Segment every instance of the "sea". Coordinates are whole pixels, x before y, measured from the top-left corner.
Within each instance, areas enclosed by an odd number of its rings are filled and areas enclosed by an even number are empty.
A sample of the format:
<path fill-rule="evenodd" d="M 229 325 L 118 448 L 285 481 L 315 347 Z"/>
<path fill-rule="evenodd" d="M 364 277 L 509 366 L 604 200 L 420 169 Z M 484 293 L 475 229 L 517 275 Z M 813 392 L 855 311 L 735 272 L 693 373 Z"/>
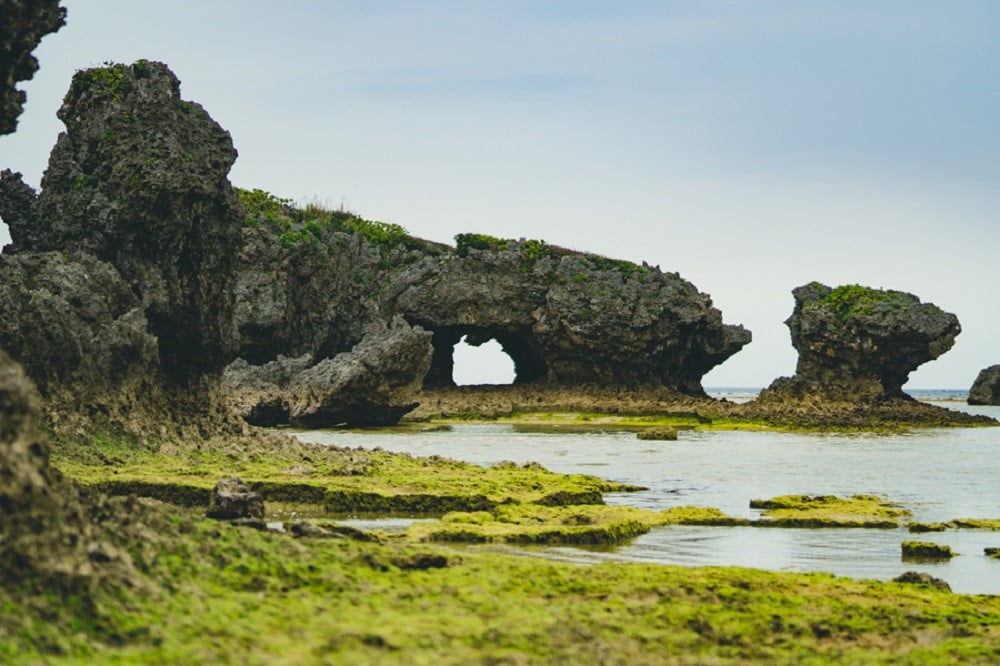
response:
<path fill-rule="evenodd" d="M 941 522 L 959 518 L 1000 518 L 1000 427 L 918 429 L 902 433 L 798 433 L 723 431 L 681 431 L 677 441 L 639 441 L 633 432 L 609 430 L 566 433 L 527 432 L 505 424 L 458 424 L 439 432 L 316 430 L 294 433 L 303 441 L 455 458 L 486 466 L 500 461 L 537 462 L 556 472 L 589 474 L 649 488 L 643 492 L 606 494 L 605 502 L 657 510 L 684 505 L 716 507 L 731 515 L 756 519 L 760 512 L 749 507 L 750 500 L 793 494 L 875 494 L 911 510 L 915 522 Z M 958 529 L 914 535 L 904 529 L 829 528 L 825 529 L 667 526 L 615 547 L 503 547 L 507 552 L 581 563 L 612 561 L 656 563 L 687 566 L 738 566 L 790 572 L 824 572 L 855 578 L 889 580 L 906 571 L 922 571 L 947 581 L 955 592 L 1000 595 L 1000 561 L 984 556 L 985 547 L 1000 547 L 1000 531 Z M 966 405 L 964 390 L 912 390 L 913 397 L 953 409 L 1000 418 L 1000 407 Z M 902 561 L 901 542 L 914 539 L 950 545 L 957 555 L 949 561 Z M 758 389 L 723 387 L 707 390 L 712 396 L 736 402 L 752 399 Z M 360 517 L 346 521 L 360 527 L 405 527 L 407 520 Z"/>

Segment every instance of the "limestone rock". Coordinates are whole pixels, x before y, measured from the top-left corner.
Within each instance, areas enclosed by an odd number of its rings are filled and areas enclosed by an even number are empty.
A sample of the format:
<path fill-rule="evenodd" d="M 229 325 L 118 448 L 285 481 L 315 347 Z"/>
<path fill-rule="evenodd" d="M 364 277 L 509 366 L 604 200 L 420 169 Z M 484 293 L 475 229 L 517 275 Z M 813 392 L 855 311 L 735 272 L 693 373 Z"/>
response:
<path fill-rule="evenodd" d="M 1000 405 L 1000 365 L 993 365 L 982 370 L 977 377 L 969 391 L 967 402 L 971 405 Z"/>
<path fill-rule="evenodd" d="M 265 513 L 263 499 L 259 493 L 251 491 L 238 476 L 222 477 L 213 490 L 206 515 L 211 518 L 222 519 L 241 519 L 245 518 L 258 519 L 263 518 Z"/>
<path fill-rule="evenodd" d="M 118 384 L 130 373 L 155 374 L 158 362 L 157 341 L 147 330 L 147 321 L 137 298 L 116 270 L 109 264 L 84 253 L 38 252 L 0 255 L 0 339 L 9 352 L 19 359 L 46 398 L 61 384 L 85 385 L 93 391 Z"/>
<path fill-rule="evenodd" d="M 233 284 L 242 235 L 239 204 L 226 176 L 237 155 L 229 134 L 215 123 L 199 104 L 180 100 L 178 80 L 164 64 L 141 60 L 131 65 L 114 65 L 77 72 L 58 114 L 68 130 L 57 139 L 36 200 L 17 174 L 6 172 L 0 178 L 0 213 L 9 225 L 15 253 L 72 250 L 89 254 L 114 266 L 140 301 L 151 333 L 157 338 L 161 369 L 166 380 L 183 385 L 220 369 L 233 358 L 235 347 Z"/>
<path fill-rule="evenodd" d="M 555 384 L 665 385 L 693 395 L 703 395 L 700 377 L 750 342 L 750 332 L 739 326 L 726 325 L 708 297 L 675 273 L 665 273 L 656 268 L 562 249 L 536 241 L 499 241 L 471 243 L 459 236 L 458 251 L 415 264 L 394 277 L 398 290 L 391 296 L 392 310 L 434 333 L 435 356 L 427 384 L 432 387 L 452 385 L 452 348 L 464 335 L 473 346 L 495 338 L 514 361 L 517 384 L 542 380 Z"/>
<path fill-rule="evenodd" d="M 854 401 L 883 397 L 905 398 L 902 388 L 911 372 L 923 363 L 935 359 L 950 349 L 961 329 L 957 317 L 930 303 L 923 303 L 914 295 L 905 292 L 870 289 L 853 284 L 834 289 L 814 282 L 793 290 L 795 309 L 786 323 L 790 330 L 793 345 L 800 353 L 794 378 L 778 380 L 767 391 L 790 393 L 794 391 L 817 392 Z"/>
<path fill-rule="evenodd" d="M 893 579 L 892 582 L 929 586 L 944 591 L 951 592 L 950 585 L 942 579 L 934 577 L 924 572 L 908 571 Z"/>
<path fill-rule="evenodd" d="M 66 10 L 59 6 L 58 0 L 0 0 L 0 135 L 14 133 L 26 97 L 25 92 L 16 89 L 17 83 L 31 79 L 38 68 L 38 62 L 32 53 L 45 35 L 58 31 L 65 23 Z"/>
<path fill-rule="evenodd" d="M 63 478 L 49 463 L 49 445 L 37 426 L 38 403 L 33 387 L 18 365 L 0 350 L 0 507 L 4 508 L 0 527 L 0 580 L 5 585 L 45 585 L 55 580 L 71 589 L 94 590 L 110 577 L 120 581 L 131 581 L 136 575 L 130 556 L 116 545 L 106 542 L 92 520 L 93 505 L 76 485 Z"/>
<path fill-rule="evenodd" d="M 260 425 L 272 425 L 285 422 L 304 427 L 325 427 L 345 423 L 353 425 L 383 425 L 396 423 L 406 413 L 416 406 L 414 399 L 430 364 L 430 334 L 417 327 L 411 327 L 401 318 L 397 318 L 389 325 L 372 331 L 350 351 L 317 362 L 308 354 L 295 358 L 283 358 L 255 367 L 241 359 L 226 368 L 225 378 L 233 403 L 248 422 Z"/>
<path fill-rule="evenodd" d="M 669 426 L 661 426 L 657 427 L 653 427 L 642 430 L 637 433 L 637 438 L 640 440 L 665 441 L 674 441 L 678 439 L 678 434 L 676 428 Z"/>

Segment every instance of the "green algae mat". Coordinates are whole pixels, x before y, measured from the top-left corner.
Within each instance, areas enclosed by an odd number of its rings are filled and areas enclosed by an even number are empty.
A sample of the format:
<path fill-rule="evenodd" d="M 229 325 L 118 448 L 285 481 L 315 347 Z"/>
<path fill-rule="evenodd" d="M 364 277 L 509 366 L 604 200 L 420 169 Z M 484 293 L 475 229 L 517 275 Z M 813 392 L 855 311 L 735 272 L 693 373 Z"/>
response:
<path fill-rule="evenodd" d="M 197 519 L 159 518 L 152 508 L 141 519 L 153 529 L 151 539 L 128 546 L 145 583 L 138 589 L 103 588 L 89 594 L 32 591 L 30 581 L 0 589 L 0 662 L 14 664 L 176 663 L 333 664 L 680 664 L 800 663 L 909 664 L 995 663 L 1000 657 L 1000 598 L 956 595 L 920 585 L 848 580 L 822 574 L 782 574 L 735 568 L 687 568 L 630 564 L 572 565 L 535 559 L 453 551 L 440 546 L 364 543 L 343 539 L 299 539 Z"/>

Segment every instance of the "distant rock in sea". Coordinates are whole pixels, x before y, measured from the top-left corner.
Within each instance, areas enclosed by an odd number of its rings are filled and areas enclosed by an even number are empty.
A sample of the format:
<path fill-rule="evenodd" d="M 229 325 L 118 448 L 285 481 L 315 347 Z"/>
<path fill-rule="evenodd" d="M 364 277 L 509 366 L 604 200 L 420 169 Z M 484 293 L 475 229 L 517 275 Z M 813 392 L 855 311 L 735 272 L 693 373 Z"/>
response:
<path fill-rule="evenodd" d="M 795 309 L 786 323 L 790 330 L 793 345 L 799 352 L 796 375 L 776 380 L 747 406 L 750 411 L 796 423 L 809 422 L 864 426 L 887 422 L 914 423 L 950 422 L 974 418 L 915 401 L 901 389 L 911 372 L 924 363 L 937 358 L 951 348 L 961 328 L 956 316 L 909 293 L 850 285 L 831 288 L 816 281 L 794 289 Z"/>
<path fill-rule="evenodd" d="M 971 405 L 1000 405 L 1000 365 L 993 365 L 982 370 L 977 377 L 975 381 L 970 389 L 967 402 Z"/>

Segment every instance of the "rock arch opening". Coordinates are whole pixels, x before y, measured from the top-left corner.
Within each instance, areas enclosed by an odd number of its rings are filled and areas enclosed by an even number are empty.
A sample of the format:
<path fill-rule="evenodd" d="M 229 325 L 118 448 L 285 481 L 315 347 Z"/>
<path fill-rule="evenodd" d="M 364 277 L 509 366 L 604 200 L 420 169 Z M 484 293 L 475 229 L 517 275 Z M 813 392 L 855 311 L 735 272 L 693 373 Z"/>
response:
<path fill-rule="evenodd" d="M 512 384 L 515 377 L 514 362 L 495 339 L 490 339 L 477 346 L 470 345 L 464 337 L 453 348 L 453 380 L 457 386 L 472 385 L 503 385 Z"/>
<path fill-rule="evenodd" d="M 465 348 L 486 347 L 486 353 L 504 353 L 512 362 L 512 380 L 503 383 L 523 384 L 545 379 L 549 370 L 541 355 L 539 346 L 530 333 L 508 330 L 497 327 L 451 326 L 433 330 L 432 344 L 433 352 L 431 367 L 423 383 L 429 388 L 454 386 L 473 382 L 474 380 L 467 381 L 467 369 L 463 367 L 459 375 L 460 382 L 456 381 L 456 346 L 463 342 L 460 359 L 463 363 L 469 359 L 469 350 Z M 474 383 L 489 383 L 482 380 Z"/>

